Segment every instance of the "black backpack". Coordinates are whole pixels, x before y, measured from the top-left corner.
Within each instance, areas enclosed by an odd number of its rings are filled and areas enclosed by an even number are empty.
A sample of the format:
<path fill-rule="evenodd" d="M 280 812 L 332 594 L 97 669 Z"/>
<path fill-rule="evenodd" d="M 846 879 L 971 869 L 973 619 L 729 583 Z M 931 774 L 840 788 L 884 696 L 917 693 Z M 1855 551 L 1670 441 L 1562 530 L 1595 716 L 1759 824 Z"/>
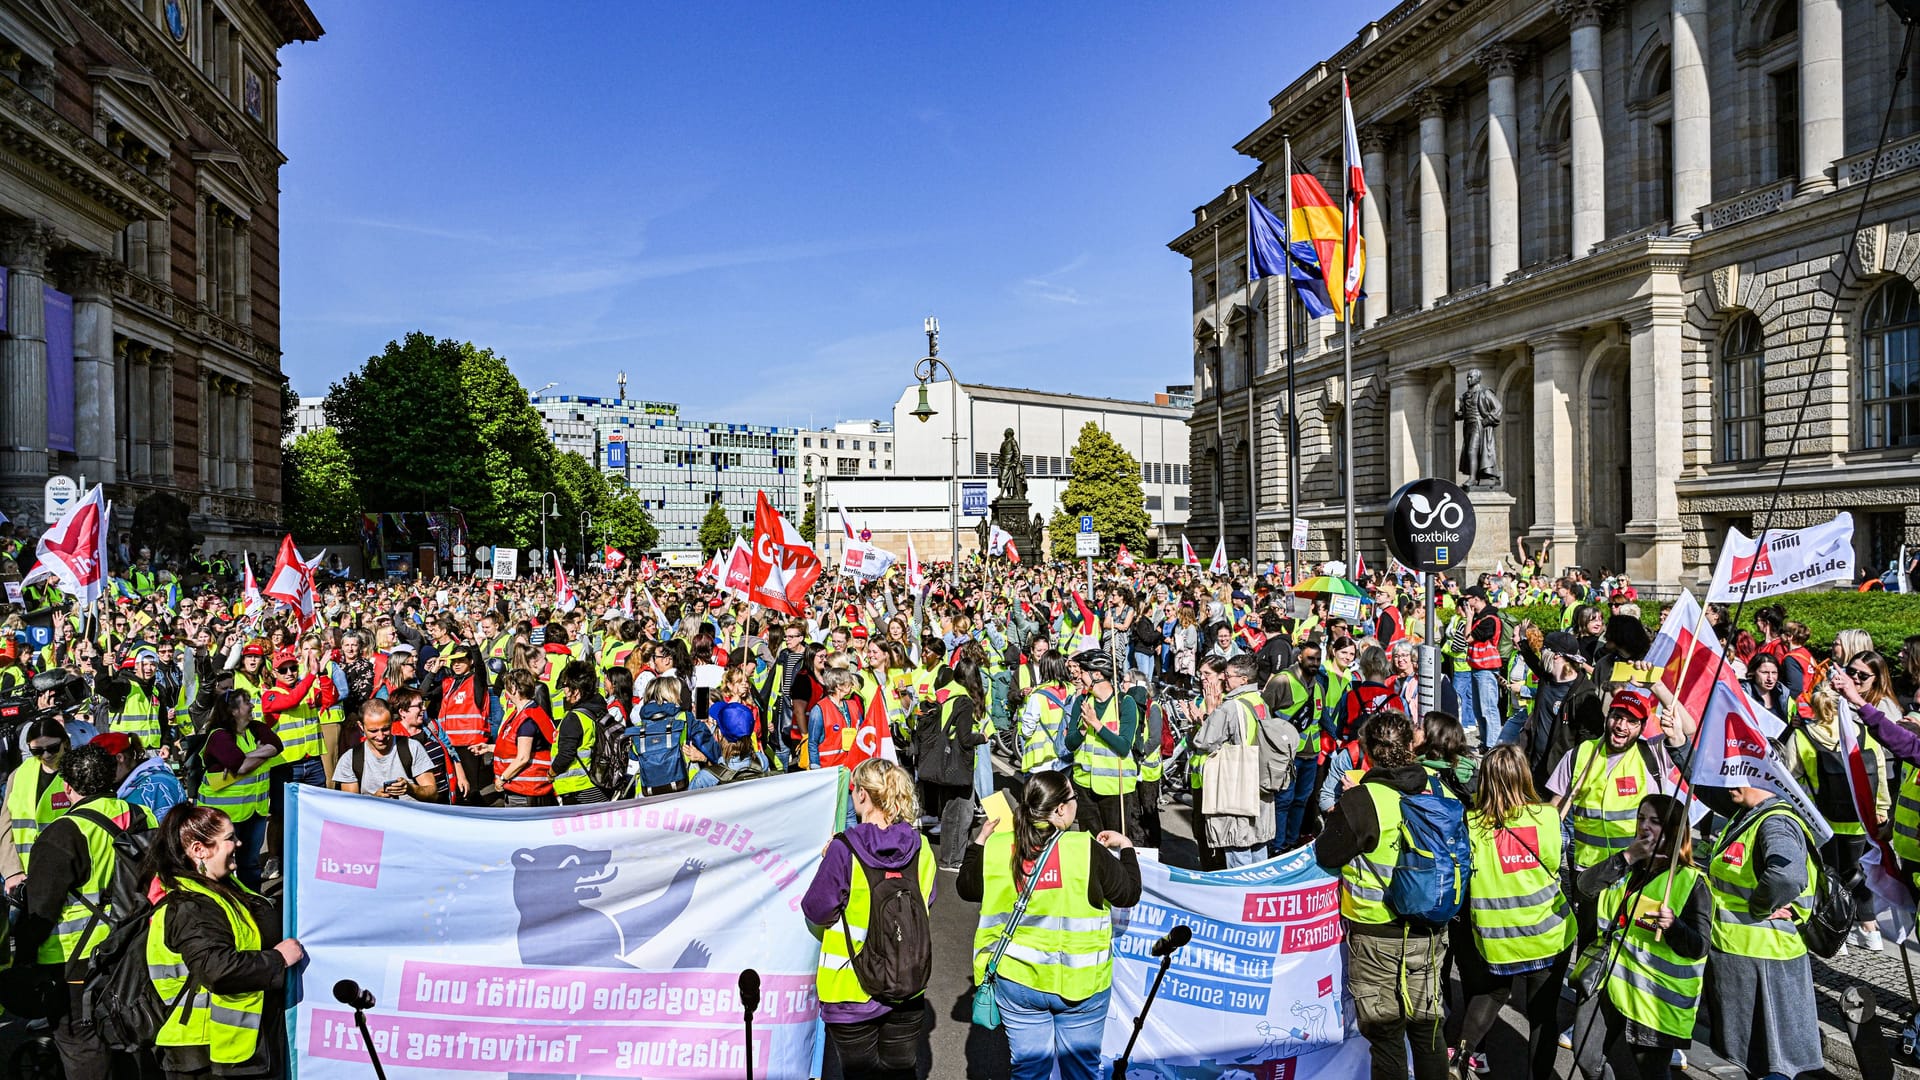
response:
<path fill-rule="evenodd" d="M 870 893 L 866 941 L 856 948 L 852 946 L 853 936 L 843 906 L 842 925 L 853 953 L 850 964 L 862 989 L 877 1002 L 896 1007 L 921 996 L 928 986 L 932 965 L 931 929 L 927 901 L 918 882 L 918 853 L 907 867 L 899 871 L 867 866 L 842 832 L 834 838 L 848 848 L 851 863 L 865 873 Z"/>
<path fill-rule="evenodd" d="M 626 768 L 628 760 L 625 744 L 626 721 L 609 709 L 595 726 L 594 741 L 587 769 L 590 780 L 603 792 L 616 793 L 623 789 L 627 780 Z M 590 715 L 581 713 L 582 724 L 596 723 Z"/>
<path fill-rule="evenodd" d="M 111 1049 L 131 1053 L 150 1046 L 171 1009 L 195 988 L 191 979 L 173 1003 L 162 1002 L 154 988 L 147 967 L 146 945 L 153 906 L 147 899 L 139 871 L 153 837 L 149 830 L 124 830 L 96 809 L 82 806 L 68 811 L 69 816 L 84 817 L 112 835 L 115 864 L 104 896 L 106 907 L 97 906 L 76 892 L 70 893 L 92 913 L 79 941 L 86 943 L 103 923 L 107 934 L 83 962 L 83 970 L 69 969 L 68 978 L 80 980 L 80 1017 L 93 1023 L 101 1040 Z"/>
<path fill-rule="evenodd" d="M 393 741 L 402 766 L 402 770 L 410 782 L 414 773 L 413 757 L 411 753 L 412 737 L 398 737 Z M 361 742 L 353 747 L 350 753 L 354 783 L 364 787 L 364 776 L 366 752 L 366 742 Z M 439 777 L 436 771 L 439 791 L 437 801 L 445 801 L 449 788 L 448 781 L 451 777 Z M 363 790 L 361 794 L 373 794 Z M 450 758 L 449 763 L 450 768 L 452 763 Z"/>
<path fill-rule="evenodd" d="M 771 774 L 762 766 L 758 757 L 748 758 L 748 763 L 738 768 L 733 768 L 721 763 L 710 762 L 704 767 L 714 774 L 720 785 L 724 785 L 764 777 Z"/>

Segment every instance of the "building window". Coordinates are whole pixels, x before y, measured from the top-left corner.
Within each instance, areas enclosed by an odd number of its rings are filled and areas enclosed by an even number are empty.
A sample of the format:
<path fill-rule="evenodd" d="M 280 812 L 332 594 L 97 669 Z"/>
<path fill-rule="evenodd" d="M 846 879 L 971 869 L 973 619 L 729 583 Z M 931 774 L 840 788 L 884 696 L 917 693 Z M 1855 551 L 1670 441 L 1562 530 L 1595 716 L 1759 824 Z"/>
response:
<path fill-rule="evenodd" d="M 1141 470 L 1141 476 L 1142 482 L 1151 482 L 1151 473 L 1148 463 L 1142 462 L 1140 466 Z"/>
<path fill-rule="evenodd" d="M 1769 83 L 1772 112 L 1775 168 L 1774 179 L 1797 177 L 1799 173 L 1799 111 L 1798 107 L 1799 73 L 1797 66 L 1769 74 Z"/>
<path fill-rule="evenodd" d="M 873 469 L 877 468 L 877 459 L 870 458 L 868 461 L 868 468 Z"/>
<path fill-rule="evenodd" d="M 1157 495 L 1146 496 L 1144 501 L 1146 510 L 1157 512 L 1162 509 L 1162 497 Z"/>
<path fill-rule="evenodd" d="M 1758 319 L 1750 313 L 1737 317 L 1722 338 L 1720 368 L 1720 448 L 1722 461 L 1740 461 L 1764 457 L 1764 335 Z"/>
<path fill-rule="evenodd" d="M 1328 425 L 1329 434 L 1332 440 L 1331 456 L 1334 464 L 1334 493 L 1336 497 L 1344 497 L 1347 490 L 1348 464 L 1346 458 L 1345 415 L 1331 419 Z"/>
<path fill-rule="evenodd" d="M 891 453 L 891 441 L 887 441 L 883 443 L 883 448 L 884 452 Z"/>
<path fill-rule="evenodd" d="M 1188 496 L 1174 496 L 1174 510 L 1177 512 L 1182 511 L 1186 511 L 1190 509 L 1190 500 Z"/>
<path fill-rule="evenodd" d="M 1863 322 L 1864 338 L 1862 384 L 1864 443 L 1869 449 L 1920 445 L 1920 299 L 1907 281 L 1898 279 L 1877 291 L 1868 301 Z"/>
<path fill-rule="evenodd" d="M 812 444 L 812 440 L 811 437 L 803 437 L 803 448 L 811 448 Z"/>
<path fill-rule="evenodd" d="M 844 439 L 836 439 L 836 449 L 844 449 L 846 448 Z"/>

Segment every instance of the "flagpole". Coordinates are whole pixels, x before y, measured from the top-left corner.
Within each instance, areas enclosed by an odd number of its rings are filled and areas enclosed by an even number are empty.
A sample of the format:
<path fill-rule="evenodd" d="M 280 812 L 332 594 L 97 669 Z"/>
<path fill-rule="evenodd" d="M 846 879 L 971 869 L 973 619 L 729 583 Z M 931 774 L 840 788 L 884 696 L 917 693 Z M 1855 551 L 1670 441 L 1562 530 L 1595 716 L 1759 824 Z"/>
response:
<path fill-rule="evenodd" d="M 1246 343 L 1247 401 L 1248 414 L 1246 420 L 1248 447 L 1248 554 L 1249 570 L 1257 583 L 1258 577 L 1257 547 L 1258 527 L 1257 519 L 1258 497 L 1257 469 L 1258 455 L 1256 420 L 1256 366 L 1254 362 L 1254 314 L 1259 310 L 1254 301 L 1255 284 L 1252 276 L 1253 254 L 1251 247 L 1252 187 L 1243 186 L 1243 211 L 1249 224 L 1248 237 L 1246 288 L 1249 312 Z"/>
<path fill-rule="evenodd" d="M 1352 330 L 1353 314 L 1345 280 L 1349 273 L 1354 253 L 1350 248 L 1352 229 L 1351 169 L 1354 163 L 1345 161 L 1345 140 L 1343 131 L 1342 208 L 1342 279 L 1339 286 L 1341 292 L 1337 308 L 1343 322 L 1342 431 L 1344 465 L 1348 474 L 1342 478 L 1345 495 L 1344 510 L 1345 559 L 1350 576 L 1353 571 L 1358 544 L 1355 532 L 1355 493 L 1357 484 L 1352 474 L 1354 457 L 1352 397 L 1353 383 L 1352 356 Z M 1346 69 L 1342 66 L 1343 98 L 1350 94 L 1346 82 Z"/>
<path fill-rule="evenodd" d="M 1224 515 L 1224 488 L 1225 467 L 1221 456 L 1224 452 L 1224 375 L 1221 325 L 1220 320 L 1220 299 L 1224 284 L 1220 274 L 1220 226 L 1217 221 L 1213 230 L 1213 286 L 1211 342 L 1214 381 L 1214 405 L 1216 436 L 1214 444 L 1216 472 L 1220 479 L 1212 493 L 1216 512 L 1216 538 L 1223 538 L 1225 534 Z"/>
<path fill-rule="evenodd" d="M 1297 580 L 1297 555 L 1291 537 L 1297 532 L 1299 479 L 1295 383 L 1295 360 L 1296 344 L 1293 338 L 1294 326 L 1295 286 L 1292 273 L 1292 211 L 1291 182 L 1293 170 L 1289 135 L 1283 135 L 1284 215 L 1282 219 L 1285 223 L 1284 306 L 1283 318 L 1286 328 L 1286 433 L 1289 517 L 1289 535 L 1287 543 L 1289 577 Z"/>

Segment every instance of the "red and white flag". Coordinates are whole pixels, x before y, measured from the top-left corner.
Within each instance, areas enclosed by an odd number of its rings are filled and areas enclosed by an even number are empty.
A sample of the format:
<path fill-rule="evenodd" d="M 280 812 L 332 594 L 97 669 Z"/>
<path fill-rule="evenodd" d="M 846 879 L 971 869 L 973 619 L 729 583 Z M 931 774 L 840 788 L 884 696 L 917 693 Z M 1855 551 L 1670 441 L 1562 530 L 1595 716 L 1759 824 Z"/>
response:
<path fill-rule="evenodd" d="M 1692 754 L 1691 783 L 1704 787 L 1755 787 L 1767 790 L 1787 801 L 1821 844 L 1832 836 L 1832 829 L 1793 777 L 1771 740 L 1779 736 L 1785 725 L 1746 693 L 1730 665 L 1721 661 L 1720 645 L 1690 593 L 1683 591 L 1670 609 L 1645 658 L 1647 662 L 1662 669 L 1661 680 L 1700 723 Z"/>
<path fill-rule="evenodd" d="M 21 581 L 22 587 L 50 578 L 82 606 L 93 604 L 105 594 L 107 587 L 107 541 L 110 511 L 101 486 L 96 485 L 57 523 L 38 540 L 35 563 Z"/>
<path fill-rule="evenodd" d="M 1367 194 L 1363 163 L 1351 101 L 1350 88 L 1344 73 L 1342 77 L 1343 135 L 1343 154 L 1347 176 L 1347 204 L 1344 209 L 1345 225 L 1344 247 L 1345 277 L 1344 283 L 1345 303 L 1342 310 L 1359 296 L 1363 281 L 1365 261 L 1365 249 L 1361 231 L 1361 205 Z"/>
<path fill-rule="evenodd" d="M 854 540 L 856 536 L 844 507 L 843 503 L 836 501 L 836 510 L 844 538 L 849 541 Z"/>
<path fill-rule="evenodd" d="M 1353 580 L 1358 581 L 1363 581 L 1367 575 L 1367 570 L 1363 554 L 1356 553 L 1355 562 L 1355 571 L 1353 576 Z"/>
<path fill-rule="evenodd" d="M 1225 575 L 1229 573 L 1229 565 L 1223 536 L 1217 540 L 1216 548 L 1208 567 L 1209 572 L 1214 575 Z"/>
<path fill-rule="evenodd" d="M 283 602 L 295 611 L 302 629 L 310 628 L 315 619 L 313 577 L 313 571 L 324 552 L 310 562 L 300 555 L 290 535 L 286 535 L 283 539 L 274 568 L 262 593 L 265 597 Z"/>
<path fill-rule="evenodd" d="M 822 563 L 799 533 L 773 506 L 762 490 L 757 496 L 751 558 L 749 600 L 782 614 L 799 615 L 805 610 L 805 597 L 822 572 Z"/>
<path fill-rule="evenodd" d="M 250 553 L 243 553 L 243 614 L 250 616 L 256 614 L 266 606 L 266 600 L 262 593 L 251 566 Z"/>
<path fill-rule="evenodd" d="M 749 599 L 752 567 L 752 551 L 745 541 L 736 537 L 733 547 L 727 555 L 724 564 L 724 570 L 719 584 L 724 589 L 732 593 L 739 599 Z"/>
<path fill-rule="evenodd" d="M 1187 537 L 1183 533 L 1182 540 L 1182 553 L 1183 565 L 1191 567 L 1198 567 L 1202 564 Z"/>
<path fill-rule="evenodd" d="M 1137 565 L 1137 561 L 1123 542 L 1118 548 L 1114 561 L 1116 566 L 1125 569 L 1134 569 Z"/>
<path fill-rule="evenodd" d="M 910 533 L 907 540 L 906 583 L 910 590 L 922 590 L 926 585 L 926 579 L 920 563 Z"/>
<path fill-rule="evenodd" d="M 1796 530 L 1766 530 L 1763 543 L 1730 527 L 1707 596 L 1707 602 L 1738 602 L 1744 598 L 1759 598 L 1808 588 L 1818 584 L 1835 581 L 1852 583 L 1854 570 L 1853 519 L 1849 512 L 1841 512 L 1832 521 Z"/>
<path fill-rule="evenodd" d="M 609 570 L 616 570 L 625 564 L 626 560 L 625 554 L 610 544 L 604 547 L 604 565 Z"/>
<path fill-rule="evenodd" d="M 620 612 L 622 617 L 630 619 L 634 616 L 635 610 L 633 603 L 633 593 L 630 587 L 624 595 L 620 607 Z"/>
<path fill-rule="evenodd" d="M 643 556 L 636 565 L 641 581 L 652 581 L 657 573 L 657 565 L 650 556 Z"/>
<path fill-rule="evenodd" d="M 577 603 L 577 597 L 563 569 L 559 555 L 556 553 L 552 555 L 555 578 L 557 607 L 564 612 L 571 611 Z"/>

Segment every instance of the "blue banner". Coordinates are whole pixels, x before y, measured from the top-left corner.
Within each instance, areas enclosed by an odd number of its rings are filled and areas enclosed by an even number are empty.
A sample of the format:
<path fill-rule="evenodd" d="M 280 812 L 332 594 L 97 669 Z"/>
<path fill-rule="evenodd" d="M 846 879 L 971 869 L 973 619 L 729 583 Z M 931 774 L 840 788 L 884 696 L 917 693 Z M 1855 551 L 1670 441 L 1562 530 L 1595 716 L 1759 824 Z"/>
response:
<path fill-rule="evenodd" d="M 44 304 L 47 390 L 47 447 L 51 450 L 75 452 L 74 310 L 72 297 L 49 286 L 44 286 Z"/>
<path fill-rule="evenodd" d="M 967 516 L 985 516 L 988 511 L 988 493 L 986 481 L 978 482 L 962 482 L 962 513 Z"/>
<path fill-rule="evenodd" d="M 1159 968 L 1152 946 L 1178 924 L 1191 928 L 1191 942 L 1176 952 L 1130 1062 L 1129 1076 L 1183 1080 L 1195 1076 L 1249 1076 L 1259 1080 L 1357 1080 L 1368 1073 L 1367 1043 L 1358 1034 L 1346 982 L 1337 880 L 1317 867 L 1310 847 L 1251 867 L 1205 873 L 1167 867 L 1149 856 L 1140 858 L 1144 892 L 1136 908 L 1115 912 L 1113 991 L 1102 1044 L 1109 1062 L 1125 1048 L 1133 1022 Z"/>
<path fill-rule="evenodd" d="M 606 451 L 606 469 L 627 469 L 627 444 L 623 441 L 615 441 L 607 444 Z"/>

